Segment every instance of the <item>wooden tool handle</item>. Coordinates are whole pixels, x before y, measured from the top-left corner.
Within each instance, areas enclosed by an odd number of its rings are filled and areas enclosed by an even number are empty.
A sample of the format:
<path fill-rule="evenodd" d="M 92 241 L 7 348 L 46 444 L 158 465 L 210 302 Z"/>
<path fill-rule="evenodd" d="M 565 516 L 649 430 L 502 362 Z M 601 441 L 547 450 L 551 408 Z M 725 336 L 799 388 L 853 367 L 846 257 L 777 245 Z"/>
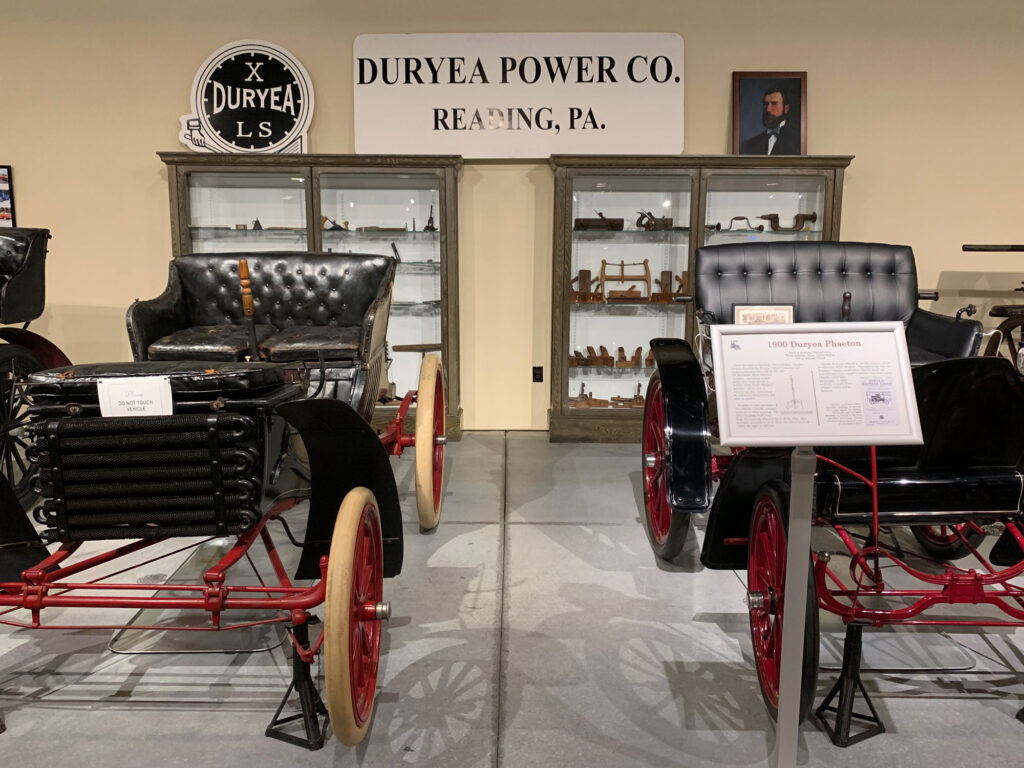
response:
<path fill-rule="evenodd" d="M 255 313 L 251 287 L 251 282 L 248 264 L 246 259 L 243 258 L 238 260 L 238 269 L 241 288 L 242 304 L 244 316 L 249 319 L 253 319 Z"/>

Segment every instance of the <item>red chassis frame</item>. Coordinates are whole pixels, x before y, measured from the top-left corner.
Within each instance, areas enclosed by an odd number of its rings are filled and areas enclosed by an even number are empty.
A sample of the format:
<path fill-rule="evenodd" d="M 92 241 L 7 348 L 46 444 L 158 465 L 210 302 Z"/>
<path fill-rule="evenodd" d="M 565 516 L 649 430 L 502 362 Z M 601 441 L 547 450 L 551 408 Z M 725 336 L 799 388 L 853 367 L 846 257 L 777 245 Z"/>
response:
<path fill-rule="evenodd" d="M 818 455 L 818 459 L 866 484 L 871 489 L 872 519 L 870 540 L 867 546 L 858 546 L 853 537 L 843 526 L 819 517 L 813 521 L 813 525 L 828 525 L 835 530 L 851 556 L 849 569 L 853 587 L 848 587 L 829 565 L 829 557 L 813 555 L 816 594 L 819 607 L 841 617 L 846 624 L 854 621 L 867 622 L 876 627 L 893 624 L 951 626 L 1024 626 L 1024 588 L 1008 583 L 1024 573 L 1024 561 L 998 571 L 969 540 L 964 530 L 982 531 L 973 520 L 949 528 L 979 563 L 984 573 L 942 562 L 942 574 L 928 573 L 910 566 L 892 551 L 879 543 L 879 515 L 876 448 L 870 446 L 872 478 L 868 478 L 826 457 Z M 921 613 L 938 604 L 991 604 L 1015 620 L 991 620 L 917 619 Z M 886 587 L 880 566 L 882 558 L 890 560 L 921 583 L 935 586 L 930 589 L 894 589 Z M 901 608 L 869 608 L 861 603 L 862 598 L 917 598 L 910 604 Z M 1024 551 L 1024 533 L 1017 521 L 1006 521 L 1005 526 L 1020 548 Z"/>
<path fill-rule="evenodd" d="M 211 538 L 189 545 L 91 581 L 79 582 L 65 579 L 128 556 L 168 540 L 164 538 L 136 540 L 119 547 L 63 565 L 78 549 L 82 542 L 65 543 L 37 565 L 23 572 L 23 582 L 0 582 L 0 606 L 8 609 L 0 613 L 0 624 L 29 629 L 125 629 L 128 625 L 45 625 L 39 614 L 47 607 L 202 610 L 209 614 L 210 624 L 206 626 L 154 626 L 130 625 L 134 629 L 189 631 L 224 631 L 265 624 L 291 622 L 296 625 L 307 624 L 310 610 L 324 602 L 326 591 L 327 556 L 320 558 L 321 579 L 309 587 L 294 586 L 291 582 L 267 527 L 268 523 L 299 503 L 302 497 L 280 500 L 250 529 L 239 535 L 236 542 L 218 563 L 205 572 L 202 584 L 163 584 L 109 583 L 106 579 L 198 546 Z M 225 583 L 229 569 L 245 557 L 257 538 L 262 540 L 278 582 L 259 586 L 229 585 Z M 285 613 L 276 617 L 236 624 L 223 624 L 221 615 L 227 610 L 263 609 Z M 75 594 L 86 591 L 192 592 L 195 597 L 176 597 Z M 308 649 L 292 639 L 296 652 L 307 662 L 311 662 L 323 641 L 323 629 L 317 639 Z M 30 610 L 32 622 L 15 621 L 4 616 L 18 609 Z"/>
<path fill-rule="evenodd" d="M 323 603 L 326 595 L 327 556 L 319 558 L 320 579 L 309 587 L 298 587 L 292 584 L 267 527 L 268 523 L 303 501 L 305 497 L 292 497 L 276 502 L 252 528 L 238 535 L 236 542 L 218 563 L 204 573 L 203 584 L 110 583 L 105 580 L 205 543 L 208 538 L 90 581 L 76 582 L 63 580 L 94 568 L 110 563 L 166 541 L 167 537 L 136 540 L 113 549 L 66 564 L 83 542 L 63 543 L 53 554 L 22 573 L 22 582 L 0 582 L 0 620 L 0 624 L 27 629 L 96 629 L 108 630 L 126 629 L 128 625 L 46 625 L 39 620 L 42 610 L 48 607 L 200 610 L 209 614 L 209 626 L 148 626 L 132 624 L 131 629 L 186 631 L 225 631 L 267 624 L 291 622 L 295 626 L 306 624 L 310 616 L 309 611 Z M 228 570 L 245 557 L 258 538 L 262 540 L 278 583 L 252 586 L 226 584 Z M 416 438 L 403 432 L 409 409 L 417 400 L 417 391 L 410 391 L 404 397 L 395 417 L 378 436 L 390 456 L 401 456 L 405 447 L 415 446 Z M 221 615 L 228 610 L 273 610 L 286 615 L 235 624 L 223 624 Z M 194 597 L 148 595 L 144 597 L 89 595 L 75 594 L 86 591 L 192 592 Z M 304 662 L 311 663 L 324 641 L 322 627 L 317 639 L 307 647 L 292 636 L 294 648 Z M 31 610 L 32 622 L 17 621 L 4 617 L 17 609 Z M 371 619 L 375 606 L 371 603 L 355 611 Z M 443 407 L 438 417 L 443 420 Z"/>

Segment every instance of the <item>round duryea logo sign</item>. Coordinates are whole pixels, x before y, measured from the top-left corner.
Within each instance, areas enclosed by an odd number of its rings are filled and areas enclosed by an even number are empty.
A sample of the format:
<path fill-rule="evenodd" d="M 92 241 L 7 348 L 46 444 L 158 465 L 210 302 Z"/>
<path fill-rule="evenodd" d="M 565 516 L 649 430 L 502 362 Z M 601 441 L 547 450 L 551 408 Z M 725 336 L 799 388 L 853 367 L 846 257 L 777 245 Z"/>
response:
<path fill-rule="evenodd" d="M 182 116 L 179 139 L 188 146 L 199 151 L 253 153 L 305 152 L 306 136 L 313 111 L 313 91 L 309 76 L 301 64 L 287 50 L 267 42 L 246 40 L 228 44 L 214 52 L 198 70 L 192 89 L 192 114 Z"/>

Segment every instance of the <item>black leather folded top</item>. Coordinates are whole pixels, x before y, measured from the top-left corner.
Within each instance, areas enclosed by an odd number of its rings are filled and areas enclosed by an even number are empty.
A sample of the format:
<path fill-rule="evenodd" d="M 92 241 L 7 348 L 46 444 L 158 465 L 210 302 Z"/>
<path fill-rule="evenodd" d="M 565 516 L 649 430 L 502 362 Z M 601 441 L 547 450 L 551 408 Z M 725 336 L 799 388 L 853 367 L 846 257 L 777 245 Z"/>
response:
<path fill-rule="evenodd" d="M 81 364 L 34 373 L 28 378 L 32 395 L 94 393 L 97 381 L 101 379 L 169 376 L 172 392 L 248 391 L 285 383 L 285 365 L 265 362 L 236 362 L 214 363 L 199 361 L 144 361 L 132 362 Z"/>

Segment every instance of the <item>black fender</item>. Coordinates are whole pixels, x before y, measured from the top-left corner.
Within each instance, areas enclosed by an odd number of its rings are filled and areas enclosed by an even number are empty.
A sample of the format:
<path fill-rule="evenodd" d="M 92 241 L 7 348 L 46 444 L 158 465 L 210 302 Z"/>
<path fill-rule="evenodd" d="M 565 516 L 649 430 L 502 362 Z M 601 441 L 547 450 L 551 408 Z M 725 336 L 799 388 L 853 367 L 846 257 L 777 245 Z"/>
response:
<path fill-rule="evenodd" d="M 381 519 L 383 546 L 383 576 L 390 577 L 400 574 L 403 558 L 403 535 L 399 497 L 388 455 L 378 435 L 352 407 L 342 401 L 322 399 L 305 399 L 288 402 L 278 406 L 276 412 L 298 431 L 310 459 L 311 493 L 303 552 L 295 575 L 296 579 L 315 579 L 320 577 L 319 559 L 329 553 L 335 523 L 341 503 L 349 491 L 358 486 L 368 487 L 377 499 Z"/>
<path fill-rule="evenodd" d="M 746 570 L 748 550 L 747 543 L 756 493 L 765 482 L 776 481 L 788 485 L 790 478 L 789 470 L 791 449 L 749 449 L 734 456 L 719 484 L 708 518 L 700 562 L 708 569 Z"/>
<path fill-rule="evenodd" d="M 38 564 L 48 556 L 48 552 L 6 478 L 0 475 L 0 582 L 17 582 L 22 580 L 21 572 Z"/>
<path fill-rule="evenodd" d="M 712 503 L 711 450 L 707 393 L 700 364 L 688 343 L 679 339 L 657 338 L 650 341 L 651 348 L 661 380 L 665 409 L 667 434 L 665 439 L 667 476 L 670 503 L 674 511 L 681 512 L 705 511 Z"/>
<path fill-rule="evenodd" d="M 71 365 L 70 359 L 55 345 L 45 338 L 31 331 L 17 328 L 5 327 L 0 329 L 0 339 L 8 343 L 26 348 L 30 352 L 38 359 L 45 369 L 57 368 Z"/>

